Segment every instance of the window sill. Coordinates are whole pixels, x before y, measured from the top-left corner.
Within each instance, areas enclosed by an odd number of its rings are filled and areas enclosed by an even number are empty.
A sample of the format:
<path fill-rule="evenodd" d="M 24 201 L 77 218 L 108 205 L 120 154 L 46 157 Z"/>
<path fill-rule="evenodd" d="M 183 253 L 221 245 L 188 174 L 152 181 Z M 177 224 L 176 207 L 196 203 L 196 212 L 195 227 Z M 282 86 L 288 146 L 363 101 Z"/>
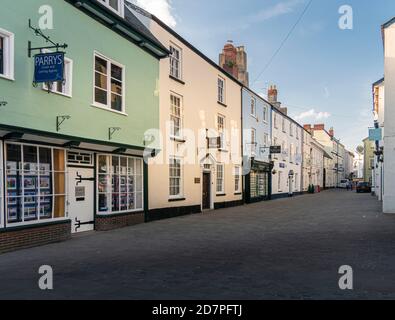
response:
<path fill-rule="evenodd" d="M 242 192 L 235 192 L 234 194 L 235 196 L 239 196 L 242 195 Z"/>
<path fill-rule="evenodd" d="M 225 149 L 221 148 L 219 148 L 218 151 L 224 153 L 229 153 L 229 151 Z"/>
<path fill-rule="evenodd" d="M 48 89 L 42 88 L 43 91 L 50 94 L 52 93 L 53 94 L 61 96 L 68 98 L 70 98 L 71 100 L 72 96 L 73 95 L 68 94 L 55 91 L 50 90 L 49 92 Z"/>
<path fill-rule="evenodd" d="M 175 202 L 184 201 L 187 199 L 183 197 L 178 197 L 176 198 L 171 198 L 167 201 L 171 202 Z"/>
<path fill-rule="evenodd" d="M 224 193 L 219 193 L 221 194 L 216 194 L 217 197 L 224 197 L 227 195 Z"/>
<path fill-rule="evenodd" d="M 15 81 L 15 78 L 13 76 L 9 76 L 1 74 L 0 75 L 0 79 L 3 79 L 11 81 Z"/>
<path fill-rule="evenodd" d="M 128 116 L 128 114 L 127 113 L 114 110 L 111 109 L 103 106 L 98 105 L 93 103 L 92 105 L 91 103 L 91 107 L 97 108 L 102 110 L 114 113 L 120 115 L 124 116 Z"/>
<path fill-rule="evenodd" d="M 218 104 L 224 107 L 226 107 L 228 106 L 224 103 L 219 101 L 217 101 Z"/>
<path fill-rule="evenodd" d="M 169 75 L 169 78 L 183 85 L 185 85 L 185 82 L 182 80 L 178 78 L 171 75 Z"/>
<path fill-rule="evenodd" d="M 175 136 L 171 137 L 170 136 L 170 140 L 177 142 L 184 143 L 186 143 L 186 140 L 182 138 L 178 137 L 173 137 Z"/>

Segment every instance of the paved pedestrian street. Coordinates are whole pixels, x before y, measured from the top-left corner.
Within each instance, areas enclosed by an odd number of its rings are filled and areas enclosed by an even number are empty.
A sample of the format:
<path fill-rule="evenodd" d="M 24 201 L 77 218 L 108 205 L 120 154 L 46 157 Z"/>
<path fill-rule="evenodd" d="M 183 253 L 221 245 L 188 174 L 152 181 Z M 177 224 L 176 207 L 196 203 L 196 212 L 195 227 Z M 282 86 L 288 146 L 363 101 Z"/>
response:
<path fill-rule="evenodd" d="M 161 221 L 103 233 L 90 233 L 77 236 L 70 241 L 0 255 L 0 299 L 94 299 L 308 299 L 360 299 L 395 298 L 395 216 L 380 214 L 380 204 L 371 195 L 332 190 L 318 194 L 278 200 Z M 38 286 L 39 275 L 38 270 L 43 264 L 53 267 L 54 287 L 53 291 L 41 291 Z M 339 289 L 339 268 L 342 264 L 352 266 L 354 273 L 354 290 L 344 291 Z"/>

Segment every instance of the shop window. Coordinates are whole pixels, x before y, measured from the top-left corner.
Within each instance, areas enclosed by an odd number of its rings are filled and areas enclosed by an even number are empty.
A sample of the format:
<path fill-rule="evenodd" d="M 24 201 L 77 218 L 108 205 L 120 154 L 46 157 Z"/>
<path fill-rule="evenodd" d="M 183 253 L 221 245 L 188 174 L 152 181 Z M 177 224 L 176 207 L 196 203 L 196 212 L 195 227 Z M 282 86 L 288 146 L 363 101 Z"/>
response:
<path fill-rule="evenodd" d="M 64 150 L 35 145 L 25 144 L 6 143 L 5 149 L 6 167 L 6 203 L 7 225 L 35 223 L 42 221 L 65 218 L 66 214 L 65 161 L 65 154 Z"/>
<path fill-rule="evenodd" d="M 235 192 L 238 193 L 242 191 L 241 180 L 241 167 L 239 166 L 235 166 L 235 171 L 234 175 L 235 183 Z"/>
<path fill-rule="evenodd" d="M 98 214 L 114 214 L 118 213 L 139 211 L 143 210 L 143 160 L 139 158 L 122 156 L 98 155 Z"/>
<path fill-rule="evenodd" d="M 4 205 L 4 193 L 3 189 L 4 184 L 3 179 L 4 175 L 3 170 L 3 143 L 4 142 L 0 141 L 0 227 L 3 227 L 4 225 L 4 215 L 3 211 Z"/>

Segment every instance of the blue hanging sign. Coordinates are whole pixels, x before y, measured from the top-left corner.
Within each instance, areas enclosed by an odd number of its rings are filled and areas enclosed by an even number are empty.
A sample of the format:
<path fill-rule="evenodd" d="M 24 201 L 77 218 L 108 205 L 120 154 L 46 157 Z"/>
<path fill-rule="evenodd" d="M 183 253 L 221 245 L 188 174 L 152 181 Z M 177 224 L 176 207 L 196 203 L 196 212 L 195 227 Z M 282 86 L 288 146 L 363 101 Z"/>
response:
<path fill-rule="evenodd" d="M 54 53 L 41 53 L 34 56 L 34 67 L 35 65 L 34 74 L 34 78 L 33 83 L 43 83 L 64 81 L 64 52 L 56 52 Z"/>
<path fill-rule="evenodd" d="M 382 129 L 380 128 L 371 128 L 373 129 L 369 129 L 369 140 L 372 141 L 378 141 L 382 140 Z"/>

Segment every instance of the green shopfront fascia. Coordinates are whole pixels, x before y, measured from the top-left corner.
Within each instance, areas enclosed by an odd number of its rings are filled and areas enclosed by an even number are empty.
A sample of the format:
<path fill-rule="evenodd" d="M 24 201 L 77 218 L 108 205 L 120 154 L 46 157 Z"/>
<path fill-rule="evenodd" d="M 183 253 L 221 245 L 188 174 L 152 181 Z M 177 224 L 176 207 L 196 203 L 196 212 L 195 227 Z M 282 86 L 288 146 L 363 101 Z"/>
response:
<path fill-rule="evenodd" d="M 116 217 L 128 215 L 142 217 L 134 221 L 144 222 L 144 214 L 147 204 L 145 200 L 147 166 L 143 159 L 141 150 L 128 150 L 129 154 L 105 153 L 98 145 L 96 150 L 89 149 L 69 148 L 52 144 L 20 140 L 16 141 L 4 139 L 0 141 L 0 231 L 5 232 L 12 229 L 39 226 L 43 224 L 71 221 L 71 233 L 102 229 L 97 221 L 110 223 L 113 228 L 126 226 L 116 222 Z"/>

